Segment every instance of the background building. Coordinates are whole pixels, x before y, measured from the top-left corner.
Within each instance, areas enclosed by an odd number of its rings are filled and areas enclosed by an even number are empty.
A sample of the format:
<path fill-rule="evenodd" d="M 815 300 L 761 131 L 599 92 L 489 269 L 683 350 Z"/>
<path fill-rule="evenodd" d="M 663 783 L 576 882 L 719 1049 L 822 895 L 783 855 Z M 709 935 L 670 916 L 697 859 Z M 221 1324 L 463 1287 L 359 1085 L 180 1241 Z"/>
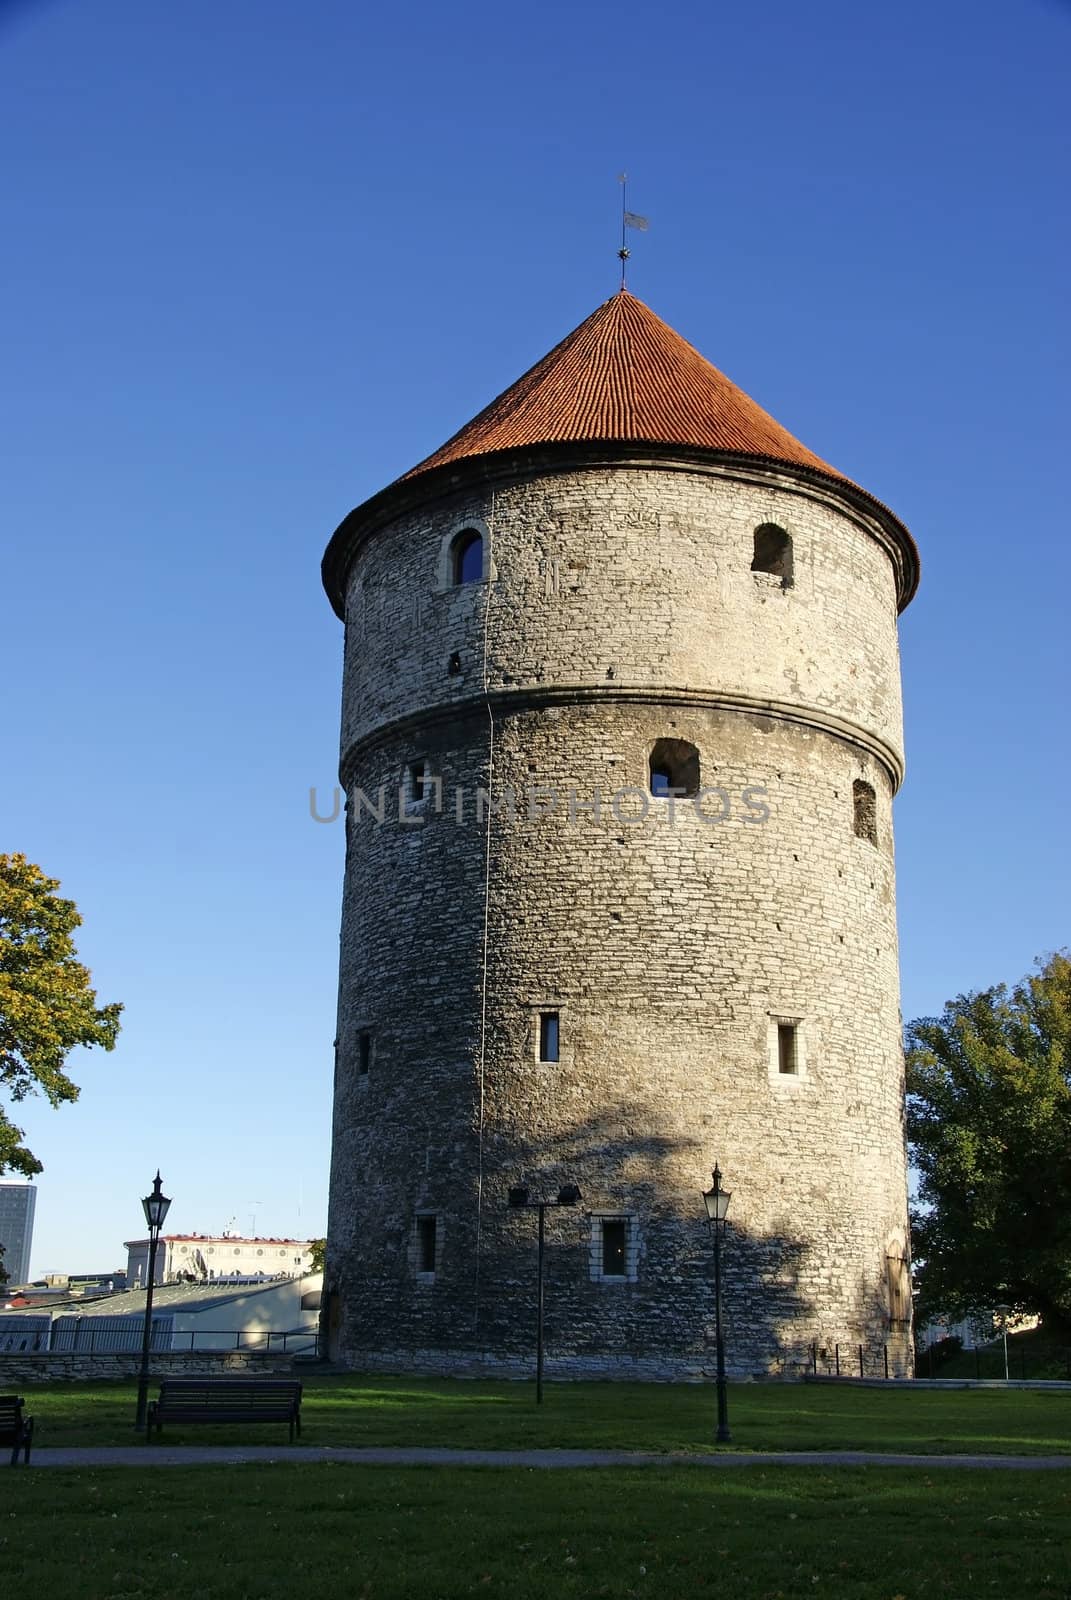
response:
<path fill-rule="evenodd" d="M 220 1285 L 176 1283 L 154 1289 L 151 1343 L 153 1350 L 238 1349 L 295 1355 L 315 1352 L 322 1276 L 318 1274 L 259 1284 Z M 0 1354 L 69 1351 L 96 1353 L 139 1350 L 143 1339 L 145 1290 L 130 1290 L 88 1302 L 67 1298 L 46 1307 L 38 1304 L 0 1312 Z"/>
<path fill-rule="evenodd" d="M 161 1235 L 157 1248 L 155 1282 L 160 1284 L 173 1282 L 182 1278 L 204 1281 L 220 1278 L 263 1276 L 268 1278 L 300 1276 L 310 1268 L 312 1241 L 275 1238 L 245 1238 L 223 1234 L 217 1236 L 195 1235 Z M 145 1238 L 124 1243 L 127 1254 L 126 1281 L 132 1288 L 146 1282 L 149 1240 Z"/>
<path fill-rule="evenodd" d="M 731 1369 L 756 1373 L 806 1365 L 812 1346 L 866 1345 L 874 1371 L 911 1369 L 910 1304 L 892 801 L 903 774 L 897 614 L 915 592 L 919 560 L 909 533 L 891 512 L 801 444 L 634 297 L 621 291 L 431 457 L 348 516 L 324 555 L 324 585 L 346 628 L 340 776 L 348 797 L 325 1315 L 333 1355 L 356 1366 L 516 1371 L 530 1360 L 535 1312 L 535 1221 L 507 1204 L 511 1185 L 551 1198 L 565 1182 L 579 1184 L 584 1204 L 548 1214 L 547 1338 L 552 1371 L 673 1376 L 708 1368 L 714 1346 L 711 1253 L 701 1195 L 716 1159 L 733 1197 L 723 1261 Z"/>
<path fill-rule="evenodd" d="M 0 1183 L 0 1243 L 3 1247 L 2 1265 L 8 1279 L 8 1287 L 27 1282 L 29 1278 L 34 1217 L 37 1191 L 33 1184 Z"/>

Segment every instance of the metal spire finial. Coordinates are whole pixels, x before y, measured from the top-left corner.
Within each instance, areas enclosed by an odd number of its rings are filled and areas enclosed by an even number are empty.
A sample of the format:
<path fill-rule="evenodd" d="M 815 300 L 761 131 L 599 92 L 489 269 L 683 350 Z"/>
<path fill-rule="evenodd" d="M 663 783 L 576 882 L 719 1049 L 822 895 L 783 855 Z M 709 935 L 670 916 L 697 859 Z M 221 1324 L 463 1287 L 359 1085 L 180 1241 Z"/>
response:
<path fill-rule="evenodd" d="M 621 292 L 626 288 L 626 265 L 631 253 L 626 244 L 626 231 L 629 226 L 639 231 L 648 231 L 648 218 L 627 210 L 627 173 L 623 172 L 618 175 L 622 193 L 622 211 L 621 244 L 618 254 L 621 264 Z"/>

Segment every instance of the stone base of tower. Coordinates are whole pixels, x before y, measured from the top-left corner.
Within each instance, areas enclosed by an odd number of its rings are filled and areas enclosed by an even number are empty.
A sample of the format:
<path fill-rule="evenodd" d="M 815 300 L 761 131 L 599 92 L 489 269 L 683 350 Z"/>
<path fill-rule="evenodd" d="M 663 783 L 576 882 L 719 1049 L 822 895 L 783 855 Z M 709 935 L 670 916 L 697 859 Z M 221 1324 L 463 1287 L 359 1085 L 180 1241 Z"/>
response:
<path fill-rule="evenodd" d="M 907 1379 L 914 1375 L 912 1341 L 898 1334 L 882 1344 L 862 1344 L 862 1370 L 859 1366 L 860 1341 L 845 1341 L 839 1344 L 801 1347 L 781 1352 L 760 1364 L 727 1359 L 727 1372 L 731 1381 L 800 1380 L 816 1371 L 819 1376 L 836 1376 L 838 1353 L 841 1377 Z M 534 1351 L 527 1357 L 476 1351 L 428 1350 L 358 1350 L 338 1357 L 338 1363 L 352 1370 L 380 1374 L 473 1379 L 526 1380 L 534 1377 Z M 702 1356 L 630 1357 L 622 1354 L 561 1356 L 547 1353 L 543 1372 L 547 1382 L 606 1381 L 652 1383 L 712 1383 L 717 1376 L 714 1350 Z"/>

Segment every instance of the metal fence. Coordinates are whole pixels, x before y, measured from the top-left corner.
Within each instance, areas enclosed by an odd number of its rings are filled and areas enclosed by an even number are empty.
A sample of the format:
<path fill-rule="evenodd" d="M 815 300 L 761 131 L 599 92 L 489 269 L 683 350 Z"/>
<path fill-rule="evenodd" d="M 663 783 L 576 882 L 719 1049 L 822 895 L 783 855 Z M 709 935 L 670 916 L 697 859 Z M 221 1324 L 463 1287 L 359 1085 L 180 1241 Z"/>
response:
<path fill-rule="evenodd" d="M 43 1315 L 4 1319 L 0 1324 L 0 1354 L 70 1353 L 85 1354 L 136 1353 L 142 1349 L 144 1322 L 140 1316 L 96 1316 L 64 1315 L 51 1320 Z M 172 1314 L 152 1317 L 150 1350 L 155 1353 L 206 1351 L 240 1351 L 250 1353 L 317 1356 L 319 1346 L 319 1329 L 316 1323 L 285 1331 L 201 1328 L 176 1330 Z"/>
<path fill-rule="evenodd" d="M 141 1351 L 144 1325 L 143 1318 L 117 1315 L 86 1317 L 75 1314 L 56 1317 L 53 1323 L 50 1350 L 59 1353 L 103 1353 Z M 173 1317 L 169 1316 L 154 1317 L 152 1321 L 150 1350 L 164 1353 L 172 1348 Z"/>
<path fill-rule="evenodd" d="M 207 1351 L 214 1350 L 238 1350 L 247 1352 L 314 1356 L 319 1353 L 319 1329 L 317 1324 L 303 1329 L 283 1331 L 265 1330 L 258 1331 L 228 1330 L 217 1332 L 202 1329 L 174 1332 L 169 1348 L 174 1352 L 189 1350 Z"/>
<path fill-rule="evenodd" d="M 5 1316 L 0 1322 L 0 1354 L 36 1353 L 49 1350 L 51 1319 L 48 1315 L 29 1314 L 18 1316 Z"/>
<path fill-rule="evenodd" d="M 889 1344 L 873 1345 L 845 1342 L 836 1342 L 829 1345 L 812 1344 L 809 1352 L 808 1371 L 813 1376 L 891 1379 L 908 1376 L 897 1363 L 902 1346 L 891 1351 Z"/>
<path fill-rule="evenodd" d="M 1032 1348 L 1017 1337 L 1010 1337 L 1005 1348 L 1003 1339 L 964 1349 L 959 1339 L 939 1340 L 916 1352 L 916 1378 L 972 1378 L 976 1380 L 1043 1381 L 1071 1381 L 1071 1347 Z"/>

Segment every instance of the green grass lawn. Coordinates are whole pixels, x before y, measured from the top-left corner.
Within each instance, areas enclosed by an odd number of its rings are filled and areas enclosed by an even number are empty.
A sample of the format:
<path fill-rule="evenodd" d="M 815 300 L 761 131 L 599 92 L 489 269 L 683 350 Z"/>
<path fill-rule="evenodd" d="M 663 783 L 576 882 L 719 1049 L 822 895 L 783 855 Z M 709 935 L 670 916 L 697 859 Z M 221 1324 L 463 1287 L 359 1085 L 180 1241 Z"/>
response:
<path fill-rule="evenodd" d="M 43 1584 L 60 1586 L 65 1600 L 265 1600 L 278 1596 L 345 1596 L 360 1600 L 446 1600 L 469 1595 L 508 1595 L 511 1600 L 566 1600 L 601 1596 L 672 1600 L 693 1595 L 779 1600 L 818 1595 L 854 1600 L 973 1600 L 986 1595 L 1065 1600 L 1071 1587 L 1071 1472 L 1005 1473 L 855 1469 L 727 1468 L 620 1469 L 558 1472 L 484 1469 L 381 1469 L 313 1463 L 270 1467 L 9 1471 L 1 1468 L 0 1563 L 5 1593 L 37 1593 Z"/>
<path fill-rule="evenodd" d="M 542 1409 L 535 1406 L 533 1384 L 327 1375 L 305 1377 L 302 1442 L 311 1445 L 418 1445 L 492 1449 L 563 1446 L 653 1451 L 703 1451 L 712 1448 L 715 1422 L 714 1386 L 592 1383 L 548 1384 Z M 1071 1392 L 890 1390 L 796 1384 L 731 1384 L 729 1402 L 734 1447 L 746 1450 L 857 1449 L 884 1451 L 972 1453 L 1071 1453 Z M 133 1384 L 29 1385 L 22 1391 L 36 1419 L 38 1446 L 136 1443 L 133 1425 L 135 1390 Z M 162 1438 L 170 1444 L 244 1443 L 271 1444 L 287 1440 L 283 1425 L 167 1427 Z"/>

